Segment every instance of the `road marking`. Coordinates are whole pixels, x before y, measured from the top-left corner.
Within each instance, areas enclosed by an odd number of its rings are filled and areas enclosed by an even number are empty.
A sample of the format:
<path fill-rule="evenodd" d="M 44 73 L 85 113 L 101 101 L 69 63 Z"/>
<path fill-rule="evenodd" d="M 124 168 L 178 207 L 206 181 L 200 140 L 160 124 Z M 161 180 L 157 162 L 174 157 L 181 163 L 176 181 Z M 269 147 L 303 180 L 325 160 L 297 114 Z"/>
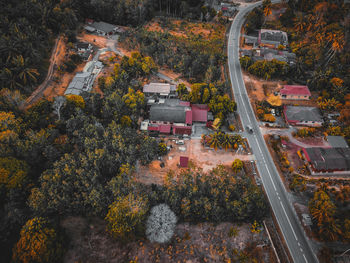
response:
<path fill-rule="evenodd" d="M 296 240 L 298 241 L 296 234 L 291 223 L 284 207 L 283 203 L 280 201 L 280 203 L 285 214 L 288 222 L 290 226 Z"/>
<path fill-rule="evenodd" d="M 303 254 L 304 259 L 306 263 L 308 263 L 308 259 L 307 261 L 305 254 Z"/>
<path fill-rule="evenodd" d="M 298 246 L 302 246 L 301 245 L 298 241 Z"/>

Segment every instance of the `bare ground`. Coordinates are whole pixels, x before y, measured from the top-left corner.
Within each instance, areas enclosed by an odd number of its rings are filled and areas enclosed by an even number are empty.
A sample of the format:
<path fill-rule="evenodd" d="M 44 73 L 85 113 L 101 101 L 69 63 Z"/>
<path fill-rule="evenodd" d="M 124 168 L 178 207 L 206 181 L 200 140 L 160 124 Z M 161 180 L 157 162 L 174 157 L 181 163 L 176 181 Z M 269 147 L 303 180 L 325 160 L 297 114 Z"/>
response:
<path fill-rule="evenodd" d="M 243 161 L 253 160 L 251 155 L 241 155 L 235 154 L 232 150 L 226 151 L 219 148 L 216 152 L 215 150 L 203 147 L 199 139 L 192 139 L 190 140 L 185 140 L 185 145 L 176 145 L 174 141 L 170 140 L 165 140 L 168 146 L 172 145 L 173 147 L 168 154 L 169 155 L 163 157 L 164 168 L 160 168 L 161 161 L 157 160 L 153 161 L 147 166 L 140 166 L 135 176 L 138 181 L 147 184 L 163 184 L 166 174 L 170 171 L 176 171 L 181 168 L 178 167 L 180 156 L 185 156 L 189 157 L 189 160 L 197 166 L 202 168 L 204 172 L 206 172 L 214 168 L 218 165 L 221 164 L 225 166 L 230 166 L 235 158 L 240 159 Z"/>
<path fill-rule="evenodd" d="M 94 262 L 105 263 L 129 262 L 133 260 L 140 263 L 167 262 L 232 262 L 228 260 L 236 253 L 239 254 L 241 250 L 246 249 L 246 253 L 252 255 L 258 259 L 258 262 L 275 262 L 270 245 L 266 245 L 267 237 L 264 231 L 258 234 L 253 234 L 250 230 L 250 224 L 236 225 L 229 223 L 222 223 L 216 226 L 209 223 L 202 223 L 195 225 L 184 223 L 177 225 L 174 236 L 170 242 L 166 244 L 160 244 L 152 243 L 145 239 L 132 242 L 123 246 L 107 234 L 105 230 L 105 222 L 100 219 L 92 219 L 89 221 L 80 217 L 69 217 L 63 220 L 61 224 L 65 230 L 71 241 L 64 259 L 64 263 L 82 262 L 87 263 Z M 237 234 L 233 236 L 229 236 L 230 228 L 236 228 Z"/>

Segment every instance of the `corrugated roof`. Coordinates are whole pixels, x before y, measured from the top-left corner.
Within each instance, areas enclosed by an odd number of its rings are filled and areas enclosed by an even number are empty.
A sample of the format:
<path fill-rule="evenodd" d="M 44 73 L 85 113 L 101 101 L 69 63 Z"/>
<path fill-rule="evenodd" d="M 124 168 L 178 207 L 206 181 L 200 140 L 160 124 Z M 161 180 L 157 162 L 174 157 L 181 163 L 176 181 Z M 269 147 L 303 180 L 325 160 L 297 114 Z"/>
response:
<path fill-rule="evenodd" d="M 192 105 L 192 120 L 195 122 L 207 122 L 208 116 L 208 110 L 209 110 L 207 105 L 199 104 L 194 104 L 196 105 Z"/>
<path fill-rule="evenodd" d="M 102 31 L 106 33 L 110 33 L 111 32 L 117 28 L 116 26 L 108 23 L 102 22 L 93 22 L 90 26 L 100 31 Z"/>
<path fill-rule="evenodd" d="M 332 171 L 341 170 L 350 170 L 350 148 L 327 148 L 315 147 L 313 148 L 307 148 L 303 150 L 306 152 L 314 169 L 319 170 L 328 170 Z"/>
<path fill-rule="evenodd" d="M 144 85 L 143 90 L 144 93 L 160 93 L 169 94 L 171 89 L 170 84 L 164 83 L 152 83 Z"/>
<path fill-rule="evenodd" d="M 187 168 L 188 166 L 188 164 L 189 158 L 184 156 L 180 156 L 180 167 L 183 168 Z"/>
<path fill-rule="evenodd" d="M 159 132 L 161 133 L 170 134 L 171 130 L 171 125 L 160 125 L 159 128 Z"/>
<path fill-rule="evenodd" d="M 318 108 L 314 107 L 293 106 L 292 106 L 286 106 L 285 109 L 285 114 L 287 118 L 287 120 L 292 121 L 300 121 L 298 122 L 304 121 L 308 121 L 323 122 L 322 117 Z"/>
<path fill-rule="evenodd" d="M 307 96 L 311 96 L 311 93 L 307 86 L 291 85 L 284 85 L 282 89 L 280 90 L 280 94 L 283 95 L 298 95 Z"/>

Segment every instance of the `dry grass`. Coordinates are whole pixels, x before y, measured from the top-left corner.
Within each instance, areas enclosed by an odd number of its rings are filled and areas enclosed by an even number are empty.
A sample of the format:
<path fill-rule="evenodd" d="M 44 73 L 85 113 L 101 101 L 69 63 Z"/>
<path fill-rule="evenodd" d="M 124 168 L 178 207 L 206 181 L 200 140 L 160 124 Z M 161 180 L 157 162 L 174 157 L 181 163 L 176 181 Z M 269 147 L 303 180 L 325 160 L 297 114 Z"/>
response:
<path fill-rule="evenodd" d="M 187 223 L 180 224 L 176 226 L 175 234 L 170 243 L 161 245 L 144 240 L 135 241 L 123 246 L 108 235 L 105 230 L 105 224 L 103 220 L 99 219 L 94 219 L 89 222 L 85 219 L 78 217 L 69 217 L 62 221 L 62 225 L 65 229 L 70 238 L 71 242 L 68 250 L 65 256 L 64 262 L 82 262 L 86 263 L 95 262 L 129 262 L 136 259 L 138 263 L 162 262 L 228 262 L 229 258 L 239 251 L 246 249 L 246 252 L 258 258 L 259 262 L 274 262 L 270 257 L 271 248 L 268 246 L 264 247 L 263 244 L 267 238 L 264 232 L 257 234 L 251 233 L 249 224 L 237 225 L 229 223 L 222 223 L 215 226 L 209 223 L 204 223 L 196 225 L 191 225 Z M 229 236 L 230 228 L 238 230 L 236 236 Z"/>

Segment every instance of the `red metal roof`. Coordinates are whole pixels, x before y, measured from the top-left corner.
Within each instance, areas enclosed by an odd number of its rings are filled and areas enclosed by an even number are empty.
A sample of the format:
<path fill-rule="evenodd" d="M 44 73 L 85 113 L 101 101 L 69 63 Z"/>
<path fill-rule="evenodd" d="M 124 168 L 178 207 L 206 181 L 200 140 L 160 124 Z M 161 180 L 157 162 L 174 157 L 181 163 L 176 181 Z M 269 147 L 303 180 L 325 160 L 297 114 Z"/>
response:
<path fill-rule="evenodd" d="M 190 107 L 190 102 L 186 101 L 180 101 L 179 105 L 180 104 L 182 106 Z"/>
<path fill-rule="evenodd" d="M 173 126 L 173 134 L 180 135 L 185 135 L 183 134 L 191 135 L 192 131 L 192 127 L 190 126 Z"/>
<path fill-rule="evenodd" d="M 169 134 L 171 130 L 171 125 L 160 125 L 159 127 L 159 131 L 160 133 L 164 133 Z"/>
<path fill-rule="evenodd" d="M 148 131 L 159 131 L 159 127 L 157 126 L 148 126 Z"/>
<path fill-rule="evenodd" d="M 184 156 L 180 156 L 180 167 L 185 168 L 189 167 L 188 166 L 188 164 L 189 158 Z"/>
<path fill-rule="evenodd" d="M 192 125 L 192 117 L 193 119 L 192 115 L 192 111 L 188 110 L 190 111 L 186 111 L 186 124 L 188 124 Z"/>
<path fill-rule="evenodd" d="M 194 104 L 196 105 L 192 105 L 192 121 L 199 122 L 207 122 L 207 118 L 208 112 L 209 109 L 207 105 L 199 104 Z"/>
<path fill-rule="evenodd" d="M 311 94 L 307 86 L 290 85 L 286 85 L 280 90 L 280 94 L 283 95 L 296 95 L 311 96 Z"/>

